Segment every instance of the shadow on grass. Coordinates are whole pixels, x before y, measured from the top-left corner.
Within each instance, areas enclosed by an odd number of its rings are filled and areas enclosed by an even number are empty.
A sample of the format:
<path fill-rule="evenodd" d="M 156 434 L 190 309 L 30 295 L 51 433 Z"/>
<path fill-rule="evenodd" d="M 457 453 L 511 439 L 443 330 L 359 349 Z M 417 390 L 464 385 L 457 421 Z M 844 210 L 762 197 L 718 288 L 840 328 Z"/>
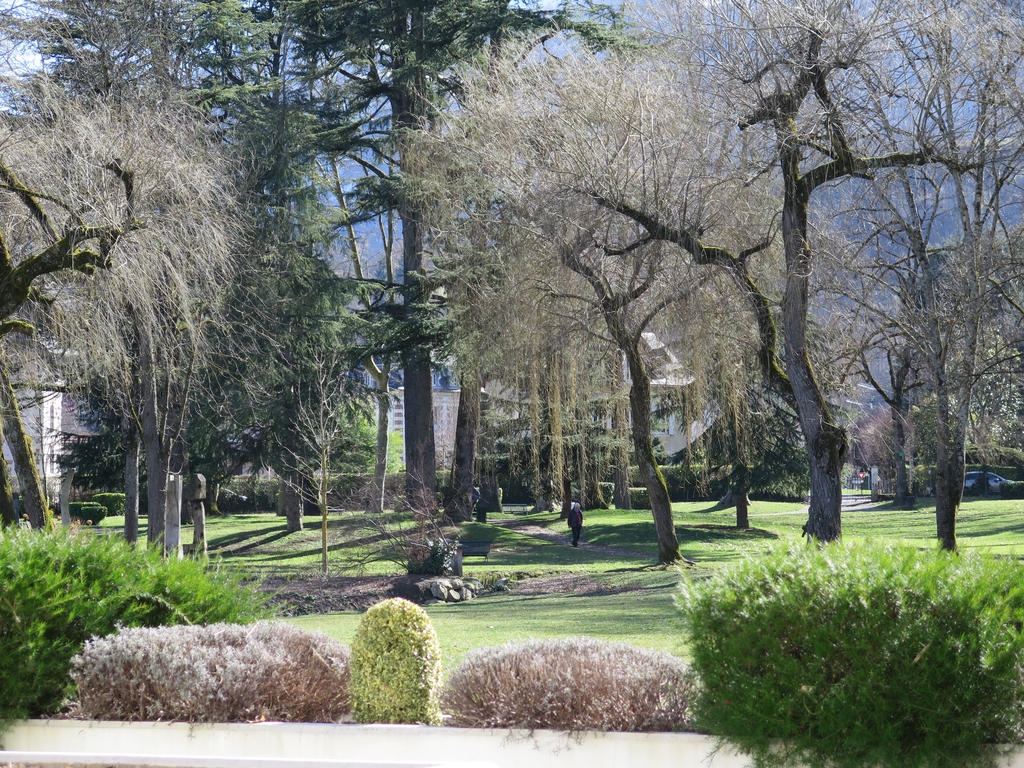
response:
<path fill-rule="evenodd" d="M 603 546 L 616 547 L 635 551 L 641 557 L 656 543 L 653 520 L 633 523 L 594 526 L 589 537 L 585 526 L 584 537 L 590 542 Z M 748 541 L 752 539 L 779 539 L 778 533 L 758 528 L 738 529 L 733 526 L 709 524 L 688 524 L 676 523 L 675 527 L 678 540 L 682 543 L 719 543 L 727 541 Z"/>
<path fill-rule="evenodd" d="M 739 529 L 734 526 L 708 524 L 704 525 L 680 525 L 676 524 L 677 537 L 682 541 L 695 541 L 712 543 L 724 541 L 758 539 L 779 539 L 779 534 L 763 529 L 755 528 Z"/>
<path fill-rule="evenodd" d="M 693 510 L 688 511 L 688 514 L 706 514 L 708 513 L 725 511 L 732 508 L 723 506 L 716 502 L 709 502 L 710 506 L 706 508 Z"/>
<path fill-rule="evenodd" d="M 290 535 L 283 524 L 279 529 L 269 531 L 240 533 L 218 538 L 208 542 L 208 546 L 211 551 L 215 551 L 226 557 L 232 557 L 247 554 L 257 548 L 271 544 Z M 240 544 L 243 546 L 234 546 Z"/>

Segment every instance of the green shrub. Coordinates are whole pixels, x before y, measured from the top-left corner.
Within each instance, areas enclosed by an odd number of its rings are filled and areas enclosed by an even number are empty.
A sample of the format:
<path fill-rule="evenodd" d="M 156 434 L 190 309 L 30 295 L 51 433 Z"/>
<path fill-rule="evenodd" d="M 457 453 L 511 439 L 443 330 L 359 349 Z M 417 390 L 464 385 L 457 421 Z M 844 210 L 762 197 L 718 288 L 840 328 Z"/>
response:
<path fill-rule="evenodd" d="M 354 719 L 361 723 L 418 723 L 435 724 L 439 722 L 438 688 L 440 681 L 440 649 L 436 633 L 426 612 L 418 606 L 402 598 L 393 598 L 376 604 L 365 613 L 357 629 L 352 647 L 350 692 Z"/>
<path fill-rule="evenodd" d="M 918 464 L 914 466 L 912 474 L 912 491 L 915 496 L 927 496 L 932 495 L 934 491 L 935 465 L 922 464 Z"/>
<path fill-rule="evenodd" d="M 609 643 L 584 637 L 530 641 L 471 651 L 446 682 L 442 695 L 442 706 L 451 716 L 451 725 L 468 727 L 616 731 L 657 731 L 684 730 L 689 724 L 689 701 L 693 685 L 685 662 L 666 653 L 644 649 L 622 643 Z"/>
<path fill-rule="evenodd" d="M 229 482 L 222 486 L 218 500 L 218 511 L 223 514 L 240 514 L 273 511 L 277 509 L 279 483 L 278 479 L 261 477 L 253 475 L 233 476 Z"/>
<path fill-rule="evenodd" d="M 1016 741 L 1021 733 L 1020 670 L 1024 664 L 1024 579 L 1017 563 L 930 551 L 863 545 L 778 549 L 767 556 L 746 560 L 701 583 L 684 587 L 683 607 L 690 623 L 694 670 L 703 684 L 695 706 L 696 724 L 754 756 L 755 766 L 810 765 L 832 768 L 955 768 L 992 762 L 995 754 L 982 745 Z"/>
<path fill-rule="evenodd" d="M 105 507 L 107 511 L 107 516 L 113 517 L 118 516 L 123 516 L 126 508 L 125 494 L 121 493 L 98 493 L 93 496 L 92 501 Z"/>
<path fill-rule="evenodd" d="M 630 487 L 631 510 L 651 510 L 651 505 L 648 491 L 646 487 Z"/>
<path fill-rule="evenodd" d="M 728 479 L 724 480 L 717 475 L 709 472 L 701 467 L 682 465 L 666 465 L 660 467 L 671 501 L 689 501 L 722 497 L 728 488 Z"/>
<path fill-rule="evenodd" d="M 1000 476 L 1011 481 L 1019 481 L 1023 479 L 1021 476 L 1021 468 L 1014 466 L 1000 465 L 967 464 L 965 467 L 965 472 L 980 471 L 986 471 Z"/>
<path fill-rule="evenodd" d="M 72 520 L 85 524 L 96 525 L 107 516 L 107 509 L 104 505 L 93 502 L 69 502 L 69 513 Z"/>
<path fill-rule="evenodd" d="M 459 542 L 442 538 L 434 540 L 429 540 L 409 554 L 407 571 L 411 574 L 442 575 L 450 575 L 453 570 L 453 562 Z"/>
<path fill-rule="evenodd" d="M 614 492 L 615 486 L 613 482 L 602 482 L 598 484 L 602 495 L 605 500 L 611 503 L 614 498 Z"/>
<path fill-rule="evenodd" d="M 28 531 L 3 531 L 0 540 L 0 723 L 58 711 L 71 689 L 69 677 L 71 659 L 91 636 L 112 634 L 118 627 L 248 621 L 264 615 L 263 599 L 256 591 L 239 587 L 237 580 L 223 573 L 207 571 L 197 560 L 167 560 L 144 548 L 133 549 L 117 537 L 75 536 L 64 530 L 48 533 Z"/>
<path fill-rule="evenodd" d="M 1003 499 L 1024 499 L 1024 482 L 1016 481 L 1012 481 L 1001 484 L 1000 493 Z"/>

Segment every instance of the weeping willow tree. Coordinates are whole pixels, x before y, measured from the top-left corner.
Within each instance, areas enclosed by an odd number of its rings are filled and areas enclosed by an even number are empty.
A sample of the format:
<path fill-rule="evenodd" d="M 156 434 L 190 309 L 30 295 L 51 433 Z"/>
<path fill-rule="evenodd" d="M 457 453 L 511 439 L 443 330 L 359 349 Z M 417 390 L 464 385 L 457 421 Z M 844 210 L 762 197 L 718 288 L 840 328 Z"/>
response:
<path fill-rule="evenodd" d="M 129 185 L 128 199 L 105 204 L 137 226 L 120 238 L 107 267 L 89 280 L 65 281 L 48 314 L 49 329 L 65 352 L 62 360 L 66 379 L 85 389 L 97 383 L 126 424 L 126 539 L 137 539 L 140 452 L 146 466 L 150 543 L 162 546 L 168 473 L 185 471 L 183 437 L 188 410 L 208 356 L 208 331 L 218 322 L 220 291 L 231 271 L 232 243 L 239 230 L 230 167 L 213 141 L 200 113 L 188 105 L 167 97 L 151 103 L 140 101 L 127 105 L 99 102 L 89 105 L 93 121 L 103 121 L 104 130 L 87 133 L 80 127 L 74 134 L 83 152 L 95 158 L 114 157 Z M 68 190 L 88 187 L 96 168 L 87 166 L 63 178 Z"/>
<path fill-rule="evenodd" d="M 434 231 L 435 261 L 446 291 L 453 342 L 449 353 L 456 359 L 461 389 L 457 438 L 446 507 L 452 519 L 469 519 L 473 484 L 481 486 L 483 505 L 494 504 L 499 465 L 528 485 L 536 509 L 548 509 L 554 502 L 567 510 L 574 490 L 590 507 L 603 504 L 598 485 L 607 473 L 607 452 L 605 431 L 609 348 L 607 341 L 589 332 L 588 318 L 562 308 L 552 294 L 563 289 L 559 275 L 523 270 L 522 257 L 538 247 L 533 240 L 503 218 L 490 213 L 475 220 L 463 218 L 458 227 Z M 476 429 L 464 429 L 463 418 L 470 418 L 476 413 Z M 444 210 L 435 204 L 433 221 L 441 223 Z M 460 442 L 468 434 L 475 437 L 472 445 Z M 501 248 L 494 248 L 495 238 L 500 238 Z"/>
<path fill-rule="evenodd" d="M 39 321 L 39 313 L 63 297 L 72 285 L 89 285 L 91 281 L 121 267 L 131 241 L 152 222 L 144 221 L 139 202 L 149 187 L 153 156 L 166 149 L 147 123 L 166 124 L 166 118 L 140 110 L 129 116 L 108 105 L 84 103 L 68 97 L 43 79 L 31 83 L 5 84 L 3 97 L 9 108 L 0 124 L 0 190 L 0 335 L 13 332 L 31 335 Z M 49 513 L 36 466 L 33 446 L 23 426 L 5 357 L 1 355 L 4 423 L 11 438 L 31 527 L 42 527 Z M 6 473 L 0 470 L 0 505 L 5 519 L 10 519 Z M 77 316 L 73 322 L 81 331 L 86 327 Z M 178 124 L 168 131 L 168 138 L 178 133 Z M 170 175 L 183 170 L 177 165 Z"/>
<path fill-rule="evenodd" d="M 514 305 L 499 301 L 508 322 L 531 324 L 517 333 L 507 331 L 502 338 L 553 339 L 558 362 L 531 369 L 530 359 L 545 359 L 542 344 L 519 341 L 512 368 L 519 391 L 531 394 L 531 428 L 542 424 L 547 399 L 552 467 L 586 469 L 596 451 L 566 432 L 578 435 L 580 421 L 626 423 L 622 395 L 627 390 L 631 443 L 640 478 L 650 495 L 661 561 L 672 562 L 679 557 L 667 488 L 653 452 L 652 408 L 658 361 L 646 340 L 651 333 L 668 334 L 686 318 L 699 317 L 709 303 L 720 303 L 732 310 L 733 338 L 759 326 L 737 280 L 708 260 L 694 259 L 690 251 L 650 231 L 620 207 L 628 200 L 672 211 L 671 226 L 690 232 L 715 232 L 736 241 L 749 285 L 751 258 L 769 248 L 771 229 L 756 203 L 766 192 L 756 183 L 747 185 L 720 141 L 728 127 L 706 106 L 698 73 L 651 58 L 620 56 L 596 57 L 576 51 L 557 59 L 526 57 L 510 49 L 506 58 L 496 64 L 486 82 L 468 88 L 462 111 L 449 117 L 421 149 L 442 170 L 424 183 L 433 200 L 452 200 L 443 240 L 449 259 L 464 252 L 465 230 L 478 229 L 476 257 L 482 263 L 501 265 L 502 291 L 511 285 L 530 300 Z M 714 358 L 722 346 L 675 334 L 673 345 L 685 347 L 693 370 L 715 370 Z M 531 429 L 530 465 L 536 475 L 544 447 L 540 428 Z M 607 435 L 599 464 L 622 463 L 622 447 Z M 585 361 L 586 376 L 560 375 L 564 356 Z M 587 404 L 599 392 L 605 403 L 600 416 Z M 768 323 L 771 311 L 761 293 Z M 624 364 L 607 364 L 621 354 Z"/>

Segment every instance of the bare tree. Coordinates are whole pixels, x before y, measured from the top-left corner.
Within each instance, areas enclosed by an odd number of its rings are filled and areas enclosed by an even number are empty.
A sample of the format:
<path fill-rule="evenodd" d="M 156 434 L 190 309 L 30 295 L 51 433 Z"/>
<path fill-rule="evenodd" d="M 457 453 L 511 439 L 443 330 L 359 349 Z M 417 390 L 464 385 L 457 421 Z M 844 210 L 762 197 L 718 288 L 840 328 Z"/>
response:
<path fill-rule="evenodd" d="M 313 357 L 314 372 L 303 391 L 297 392 L 297 406 L 294 420 L 296 431 L 294 445 L 284 447 L 288 475 L 297 486 L 294 490 L 301 495 L 307 488 L 313 491 L 321 521 L 321 571 L 326 574 L 328 570 L 328 502 L 346 465 L 351 466 L 368 445 L 358 439 L 361 433 L 360 424 L 366 425 L 366 403 L 358 398 L 350 383 L 349 364 L 335 355 Z"/>
<path fill-rule="evenodd" d="M 2 126 L 0 169 L 3 196 L 0 247 L 0 333 L 34 331 L 27 312 L 67 282 L 71 274 L 89 275 L 110 267 L 122 240 L 142 228 L 135 214 L 136 189 L 133 169 L 124 164 L 124 154 L 110 146 L 118 136 L 109 111 L 95 110 L 73 102 L 40 82 L 28 89 L 9 87 L 6 95 L 21 110 L 5 114 Z M 43 527 L 48 511 L 30 446 L 8 381 L 4 422 L 18 447 L 18 466 L 32 527 Z"/>
<path fill-rule="evenodd" d="M 714 140 L 715 121 L 692 98 L 699 84 L 675 66 L 648 59 L 604 58 L 576 52 L 557 61 L 527 62 L 514 50 L 490 77 L 464 99 L 464 108 L 440 131 L 438 141 L 459 154 L 452 162 L 463 167 L 470 187 L 484 175 L 493 186 L 475 191 L 463 189 L 473 199 L 455 219 L 461 227 L 492 224 L 492 237 L 484 239 L 519 254 L 518 270 L 549 296 L 547 310 L 574 318 L 579 328 L 601 335 L 624 354 L 630 381 L 631 432 L 642 479 L 650 494 L 661 560 L 671 562 L 679 558 L 668 493 L 653 453 L 651 374 L 642 339 L 654 321 L 671 308 L 680 314 L 718 275 L 629 214 L 664 202 L 673 208 L 677 229 L 729 230 L 729 216 L 719 216 L 713 202 L 721 196 L 743 201 L 748 195 L 739 184 L 729 185 L 713 172 L 722 166 L 721 145 Z M 764 240 L 749 247 L 746 258 L 767 246 Z"/>
<path fill-rule="evenodd" d="M 846 434 L 828 404 L 812 361 L 808 332 L 811 309 L 811 283 L 816 261 L 811 228 L 811 202 L 841 181 L 866 176 L 884 168 L 921 166 L 933 158 L 931 148 L 920 144 L 912 130 L 892 135 L 894 146 L 880 145 L 875 130 L 880 114 L 905 107 L 913 87 L 897 75 L 910 64 L 911 53 L 900 51 L 891 31 L 916 20 L 885 3 L 855 7 L 843 2 L 755 2 L 726 0 L 711 3 L 679 2 L 669 28 L 682 47 L 696 47 L 710 86 L 743 134 L 742 147 L 749 153 L 752 173 L 776 173 L 783 195 L 780 213 L 782 241 L 786 262 L 785 290 L 782 305 L 786 373 L 807 446 L 812 494 L 806 533 L 823 542 L 840 537 L 841 473 L 847 450 Z"/>
<path fill-rule="evenodd" d="M 909 119 L 935 162 L 926 168 L 903 168 L 879 175 L 863 189 L 854 209 L 860 225 L 853 231 L 868 235 L 870 247 L 858 249 L 857 273 L 847 275 L 848 293 L 883 327 L 890 328 L 912 352 L 936 398 L 936 532 L 943 548 L 956 549 L 956 517 L 963 491 L 966 440 L 975 386 L 985 375 L 1019 354 L 1022 268 L 1014 231 L 1021 219 L 1020 188 L 1024 150 L 1020 84 L 1024 69 L 1024 27 L 1019 17 L 1003 7 L 968 1 L 923 0 L 902 8 L 916 23 L 895 25 L 894 44 L 901 51 L 927 50 L 929 56 L 911 58 L 901 76 L 910 86 L 903 114 L 888 115 L 880 111 L 876 134 L 891 146 L 897 144 Z M 889 81 L 871 82 L 873 92 L 886 90 Z"/>
<path fill-rule="evenodd" d="M 206 331 L 217 320 L 220 289 L 229 274 L 233 240 L 241 219 L 233 208 L 234 195 L 227 165 L 199 113 L 184 103 L 164 99 L 152 102 L 139 101 L 131 104 L 89 103 L 90 114 L 104 117 L 109 135 L 78 130 L 77 140 L 96 154 L 107 153 L 116 158 L 123 177 L 130 179 L 131 201 L 128 213 L 140 226 L 120 241 L 117 256 L 97 279 L 67 286 L 57 297 L 54 331 L 69 351 L 64 357 L 70 381 L 98 380 L 108 391 L 110 401 L 121 405 L 131 435 L 137 435 L 146 461 L 150 543 L 162 542 L 168 472 L 184 470 L 180 450 L 172 466 L 195 383 L 206 353 Z M 125 491 L 132 503 L 137 497 L 137 465 L 130 466 L 138 451 L 129 444 Z M 131 542 L 137 537 L 136 515 L 127 514 L 125 535 Z"/>

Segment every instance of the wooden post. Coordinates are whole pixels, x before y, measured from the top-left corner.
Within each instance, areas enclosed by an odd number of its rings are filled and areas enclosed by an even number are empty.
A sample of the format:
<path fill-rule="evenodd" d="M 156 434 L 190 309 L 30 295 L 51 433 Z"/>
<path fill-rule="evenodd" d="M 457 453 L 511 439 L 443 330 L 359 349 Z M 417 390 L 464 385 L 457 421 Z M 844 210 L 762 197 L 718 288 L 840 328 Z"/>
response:
<path fill-rule="evenodd" d="M 70 526 L 71 522 L 69 507 L 69 499 L 73 481 L 76 470 L 72 469 L 64 476 L 61 486 L 59 502 L 62 526 L 66 527 Z"/>

